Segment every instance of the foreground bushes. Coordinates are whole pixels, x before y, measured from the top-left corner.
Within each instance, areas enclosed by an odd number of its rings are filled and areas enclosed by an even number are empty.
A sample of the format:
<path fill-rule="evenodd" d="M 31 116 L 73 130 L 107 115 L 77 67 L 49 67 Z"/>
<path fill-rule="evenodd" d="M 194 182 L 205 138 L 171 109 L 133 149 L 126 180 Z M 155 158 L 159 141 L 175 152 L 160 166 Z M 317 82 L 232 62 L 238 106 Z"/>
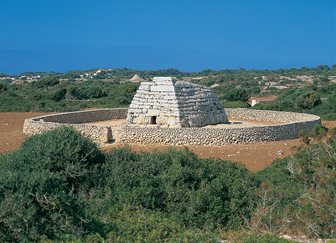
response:
<path fill-rule="evenodd" d="M 336 237 L 336 137 L 332 137 L 326 142 L 316 144 L 312 144 L 298 150 L 294 157 L 274 161 L 271 166 L 257 173 L 257 177 L 261 183 L 257 192 L 258 201 L 256 209 L 253 213 L 251 224 L 253 228 L 260 232 L 271 231 L 275 233 L 287 232 L 288 234 L 301 235 L 307 235 L 311 237 L 322 237 L 329 238 Z"/>
<path fill-rule="evenodd" d="M 196 232 L 202 230 L 202 235 L 209 230 L 222 229 L 234 229 L 243 225 L 244 219 L 248 219 L 253 205 L 253 194 L 256 188 L 253 175 L 240 165 L 217 160 L 201 160 L 187 150 L 135 154 L 127 148 L 117 149 L 105 155 L 90 141 L 69 128 L 62 128 L 27 139 L 19 151 L 0 158 L 0 239 L 10 241 L 47 239 L 68 239 L 96 236 L 113 239 L 121 238 L 132 241 L 139 239 L 164 239 L 188 232 Z"/>
<path fill-rule="evenodd" d="M 103 154 L 88 140 L 72 130 L 66 128 L 47 133 L 27 139 L 18 152 L 4 156 L 0 161 L 0 239 L 9 241 L 32 240 L 45 236 L 49 238 L 62 238 L 63 234 L 69 232 L 79 235 L 84 234 L 86 225 L 92 219 L 85 212 L 85 201 L 78 195 L 98 185 L 97 177 L 98 169 L 104 158 Z"/>
<path fill-rule="evenodd" d="M 80 239 L 86 241 L 101 241 L 105 239 L 113 241 L 197 241 L 211 241 L 216 242 L 227 237 L 226 230 L 246 229 L 257 234 L 271 233 L 276 234 L 308 235 L 314 237 L 335 237 L 336 219 L 336 138 L 332 137 L 325 143 L 309 145 L 299 150 L 294 157 L 277 160 L 269 167 L 253 175 L 241 165 L 220 160 L 200 159 L 186 149 L 147 153 L 134 153 L 128 148 L 119 148 L 107 153 L 101 152 L 91 141 L 69 128 L 62 128 L 27 139 L 17 152 L 0 157 L 0 241 L 33 241 L 46 239 L 72 241 Z M 260 237 L 244 235 L 238 241 L 243 242 L 287 242 L 276 237 L 268 235 Z"/>

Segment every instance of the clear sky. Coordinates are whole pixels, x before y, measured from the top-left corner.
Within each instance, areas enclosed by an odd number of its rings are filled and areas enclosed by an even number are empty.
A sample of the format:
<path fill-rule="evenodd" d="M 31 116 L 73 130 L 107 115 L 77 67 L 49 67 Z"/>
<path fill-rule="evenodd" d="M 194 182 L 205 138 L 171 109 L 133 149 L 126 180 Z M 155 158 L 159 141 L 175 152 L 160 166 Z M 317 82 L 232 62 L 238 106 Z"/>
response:
<path fill-rule="evenodd" d="M 177 68 L 186 71 L 198 71 L 203 69 L 250 68 L 268 69 L 306 66 L 310 67 L 322 64 L 336 64 L 336 0 L 0 0 L 0 72 L 15 73 L 26 71 L 63 71 L 104 67 L 111 68 L 124 67 L 142 69 Z"/>

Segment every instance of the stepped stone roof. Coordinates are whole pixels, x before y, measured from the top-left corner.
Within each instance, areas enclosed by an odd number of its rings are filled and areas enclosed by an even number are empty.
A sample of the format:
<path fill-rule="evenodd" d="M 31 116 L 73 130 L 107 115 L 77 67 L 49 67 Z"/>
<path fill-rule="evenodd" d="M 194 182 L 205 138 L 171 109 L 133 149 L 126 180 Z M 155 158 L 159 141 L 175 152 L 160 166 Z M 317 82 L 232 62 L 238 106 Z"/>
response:
<path fill-rule="evenodd" d="M 155 77 L 152 82 L 142 82 L 131 103 L 128 111 L 127 120 L 129 124 L 147 125 L 152 124 L 167 127 L 201 127 L 206 125 L 215 124 L 227 123 L 228 120 L 223 108 L 218 98 L 212 89 L 199 85 L 186 82 L 176 82 L 170 77 Z"/>
<path fill-rule="evenodd" d="M 141 82 L 145 80 L 143 79 L 139 76 L 140 75 L 135 74 L 130 80 L 132 82 Z"/>

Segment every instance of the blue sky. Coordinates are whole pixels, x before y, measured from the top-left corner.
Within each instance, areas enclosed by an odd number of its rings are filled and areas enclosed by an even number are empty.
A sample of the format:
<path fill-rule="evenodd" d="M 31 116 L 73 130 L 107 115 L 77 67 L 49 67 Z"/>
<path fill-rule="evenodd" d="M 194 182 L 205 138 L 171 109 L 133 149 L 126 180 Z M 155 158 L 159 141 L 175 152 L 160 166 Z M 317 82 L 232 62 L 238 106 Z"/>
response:
<path fill-rule="evenodd" d="M 26 71 L 63 71 L 104 67 L 112 68 L 123 67 L 142 69 L 176 68 L 186 71 L 198 71 L 203 69 L 248 68 L 270 69 L 306 66 L 310 67 L 322 64 L 336 64 L 336 0 L 179 0 L 43 0 L 0 0 L 0 72 L 15 73 Z"/>

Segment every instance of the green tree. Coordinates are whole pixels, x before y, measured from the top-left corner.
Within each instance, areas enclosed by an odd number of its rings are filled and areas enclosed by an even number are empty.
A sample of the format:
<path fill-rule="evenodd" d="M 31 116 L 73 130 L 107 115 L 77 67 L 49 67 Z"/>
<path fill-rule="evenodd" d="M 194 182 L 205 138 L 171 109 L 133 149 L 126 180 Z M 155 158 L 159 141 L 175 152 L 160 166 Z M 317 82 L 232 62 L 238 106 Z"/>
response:
<path fill-rule="evenodd" d="M 320 82 L 326 84 L 326 83 L 330 83 L 330 81 L 328 77 L 324 76 L 319 78 Z"/>
<path fill-rule="evenodd" d="M 43 78 L 40 80 L 34 82 L 33 85 L 37 88 L 43 88 L 51 86 L 55 86 L 55 85 L 59 84 L 59 78 L 56 76 L 48 76 L 44 78 Z"/>
<path fill-rule="evenodd" d="M 313 108 L 321 104 L 321 100 L 319 96 L 315 93 L 317 92 L 308 92 L 306 93 L 305 93 L 296 98 L 294 105 L 295 108 L 299 110 L 308 110 Z"/>
<path fill-rule="evenodd" d="M 65 88 L 61 88 L 63 89 L 60 89 L 56 91 L 52 94 L 51 99 L 58 102 L 65 98 L 65 97 L 67 90 Z"/>
<path fill-rule="evenodd" d="M 226 93 L 225 92 L 224 98 L 229 101 L 241 101 L 246 102 L 248 100 L 249 96 L 246 90 L 244 89 L 231 87 Z"/>
<path fill-rule="evenodd" d="M 6 85 L 2 83 L 0 83 L 0 93 L 1 93 L 7 90 L 8 89 Z"/>

